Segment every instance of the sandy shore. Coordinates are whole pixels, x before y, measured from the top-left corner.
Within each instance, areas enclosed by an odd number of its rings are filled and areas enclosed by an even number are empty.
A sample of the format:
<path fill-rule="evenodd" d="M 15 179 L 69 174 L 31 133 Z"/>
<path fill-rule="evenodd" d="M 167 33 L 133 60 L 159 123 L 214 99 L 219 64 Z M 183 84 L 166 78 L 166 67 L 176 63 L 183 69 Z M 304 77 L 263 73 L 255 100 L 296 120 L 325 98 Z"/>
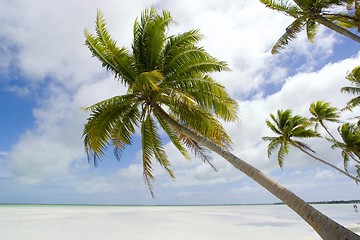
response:
<path fill-rule="evenodd" d="M 266 239 L 287 240 L 311 240 L 320 239 L 314 231 L 303 221 L 285 206 L 264 205 L 260 206 L 180 206 L 152 207 L 76 206 L 0 206 L 0 233 L 1 239 L 12 240 L 49 240 L 79 240 L 83 239 L 90 240 L 104 239 L 109 240 L 121 239 L 128 240 L 215 240 L 224 239 L 241 239 L 262 240 Z M 360 231 L 360 214 L 354 212 L 350 205 L 335 205 L 325 206 L 316 207 L 340 223 L 358 232 Z"/>

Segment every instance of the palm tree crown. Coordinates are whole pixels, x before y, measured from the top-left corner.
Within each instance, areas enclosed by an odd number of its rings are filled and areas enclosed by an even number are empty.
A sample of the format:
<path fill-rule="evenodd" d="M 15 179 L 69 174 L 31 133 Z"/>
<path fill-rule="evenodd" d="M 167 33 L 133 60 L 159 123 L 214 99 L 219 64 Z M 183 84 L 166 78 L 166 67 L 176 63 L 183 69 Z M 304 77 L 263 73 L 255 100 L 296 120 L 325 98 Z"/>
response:
<path fill-rule="evenodd" d="M 341 88 L 341 92 L 353 94 L 358 95 L 358 96 L 350 100 L 347 104 L 346 109 L 348 109 L 350 110 L 359 105 L 360 105 L 360 66 L 356 66 L 347 76 L 346 79 L 350 81 L 350 83 L 354 85 L 355 86 L 345 87 Z"/>
<path fill-rule="evenodd" d="M 292 138 L 306 138 L 319 137 L 318 133 L 310 128 L 312 123 L 307 119 L 298 115 L 292 116 L 291 109 L 285 110 L 278 110 L 276 116 L 270 113 L 271 120 L 266 120 L 267 125 L 272 131 L 278 135 L 277 137 L 263 137 L 262 139 L 266 141 L 271 141 L 268 145 L 268 157 L 270 158 L 274 150 L 279 147 L 278 156 L 278 164 L 282 169 L 285 155 L 289 154 L 289 147 L 292 145 L 301 149 L 315 152 L 304 143 Z"/>
<path fill-rule="evenodd" d="M 325 125 L 324 121 L 327 121 L 337 123 L 339 122 L 340 114 L 337 108 L 335 107 L 331 107 L 329 102 L 318 101 L 315 103 L 311 103 L 310 107 L 309 108 L 309 112 L 314 116 L 309 119 L 309 120 L 313 122 L 316 122 L 315 129 L 315 131 L 317 127 L 319 123 L 320 124 L 330 136 L 331 138 L 335 140 L 334 136 L 331 133 Z"/>
<path fill-rule="evenodd" d="M 352 17 L 345 14 L 329 13 L 323 10 L 329 9 L 334 6 L 348 3 L 350 0 L 294 0 L 260 0 L 260 2 L 271 9 L 281 12 L 296 19 L 286 28 L 286 32 L 279 38 L 272 48 L 271 53 L 276 54 L 292 40 L 305 28 L 306 30 L 308 40 L 312 42 L 316 34 L 317 24 L 319 23 L 330 29 L 346 36 L 360 43 L 360 37 L 357 35 L 340 26 L 340 23 L 347 23 L 347 25 L 353 27 L 351 23 L 353 19 Z"/>
<path fill-rule="evenodd" d="M 202 37 L 198 30 L 192 30 L 177 35 L 167 36 L 167 29 L 173 20 L 169 12 L 164 11 L 160 14 L 153 8 L 143 11 L 140 19 L 136 19 L 134 26 L 132 50 L 118 47 L 107 31 L 103 14 L 98 10 L 96 21 L 96 35 L 92 34 L 85 30 L 86 44 L 94 56 L 100 60 L 103 66 L 110 70 L 121 83 L 128 87 L 127 94 L 110 98 L 86 108 L 91 114 L 84 128 L 84 143 L 89 159 L 97 163 L 108 146 L 112 145 L 115 155 L 119 160 L 121 152 L 131 141 L 137 128 L 140 128 L 142 139 L 142 151 L 143 173 L 145 181 L 151 191 L 151 182 L 154 178 L 152 168 L 152 162 L 155 158 L 167 171 L 171 177 L 175 177 L 170 168 L 170 163 L 163 147 L 162 140 L 159 133 L 160 127 L 185 158 L 189 159 L 188 149 L 192 150 L 206 162 L 210 159 L 204 148 L 188 137 L 170 127 L 168 122 L 162 118 L 164 112 L 180 124 L 223 147 L 230 147 L 231 141 L 218 119 L 229 121 L 237 121 L 237 103 L 228 94 L 222 85 L 214 80 L 209 74 L 213 72 L 228 71 L 229 67 L 226 62 L 221 61 L 208 54 L 203 48 L 196 45 Z"/>
<path fill-rule="evenodd" d="M 335 142 L 332 147 L 335 148 L 342 148 L 342 155 L 346 164 L 349 160 L 349 156 L 355 160 L 359 161 L 360 159 L 360 129 L 357 125 L 350 123 L 345 123 L 338 127 L 338 131 L 343 141 L 342 143 L 340 142 Z"/>
<path fill-rule="evenodd" d="M 331 107 L 329 102 L 318 101 L 315 103 L 311 103 L 309 110 L 313 117 L 309 119 L 312 121 L 318 122 L 323 125 L 324 121 L 334 122 L 339 122 L 339 119 L 340 115 L 338 109 L 335 107 Z"/>

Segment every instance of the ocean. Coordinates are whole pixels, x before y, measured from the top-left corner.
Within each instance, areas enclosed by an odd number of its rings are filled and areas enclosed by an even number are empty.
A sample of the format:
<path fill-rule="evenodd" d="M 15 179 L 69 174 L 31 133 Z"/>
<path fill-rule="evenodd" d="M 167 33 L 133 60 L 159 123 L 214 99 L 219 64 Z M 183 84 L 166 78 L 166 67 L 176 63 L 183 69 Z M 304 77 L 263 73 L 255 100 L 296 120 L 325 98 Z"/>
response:
<path fill-rule="evenodd" d="M 284 240 L 314 240 L 320 238 L 304 221 L 284 205 L 244 205 L 190 206 L 110 206 L 76 205 L 0 205 L 0 239 L 9 240 L 109 240 L 203 240 L 240 239 L 263 240 L 269 239 Z M 360 234 L 360 213 L 354 211 L 352 204 L 315 204 L 313 206 L 338 222 L 356 232 Z"/>

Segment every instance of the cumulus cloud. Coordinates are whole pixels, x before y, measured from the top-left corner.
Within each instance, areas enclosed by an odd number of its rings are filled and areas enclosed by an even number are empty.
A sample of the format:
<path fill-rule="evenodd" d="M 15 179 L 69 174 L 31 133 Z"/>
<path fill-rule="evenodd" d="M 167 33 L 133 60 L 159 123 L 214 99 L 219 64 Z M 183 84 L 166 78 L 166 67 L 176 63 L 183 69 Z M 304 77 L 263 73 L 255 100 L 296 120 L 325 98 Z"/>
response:
<path fill-rule="evenodd" d="M 198 27 L 206 37 L 201 43 L 212 55 L 229 62 L 232 72 L 219 74 L 214 76 L 225 85 L 233 97 L 239 101 L 240 122 L 225 125 L 234 142 L 234 153 L 270 175 L 279 168 L 275 159 L 266 159 L 266 145 L 260 137 L 271 134 L 263 121 L 271 113 L 278 109 L 293 108 L 296 114 L 306 114 L 310 102 L 318 100 L 330 101 L 337 106 L 343 106 L 347 100 L 338 90 L 347 83 L 343 80 L 346 72 L 359 63 L 360 55 L 315 69 L 317 59 L 331 56 L 336 37 L 321 28 L 314 44 L 309 44 L 303 33 L 287 47 L 281 55 L 274 57 L 269 52 L 273 44 L 293 19 L 268 9 L 257 1 L 227 1 L 226 5 L 213 1 L 135 1 L 130 3 L 123 1 L 84 1 L 51 3 L 41 0 L 31 1 L 17 0 L 0 3 L 0 38 L 3 44 L 0 48 L 0 52 L 5 58 L 0 58 L 0 71 L 4 76 L 15 69 L 21 79 L 16 82 L 3 78 L 6 89 L 19 95 L 34 96 L 36 104 L 33 114 L 35 120 L 34 127 L 23 133 L 18 141 L 0 161 L 10 163 L 0 165 L 0 176 L 9 176 L 9 171 L 23 183 L 36 184 L 59 177 L 64 180 L 63 185 L 83 194 L 110 193 L 119 194 L 125 191 L 147 189 L 143 182 L 141 164 L 133 162 L 104 176 L 96 172 L 88 173 L 88 168 L 74 166 L 79 161 L 86 161 L 81 138 L 83 125 L 89 115 L 80 109 L 106 98 L 124 93 L 126 89 L 115 81 L 112 76 L 104 71 L 83 44 L 83 31 L 86 27 L 92 32 L 97 9 L 103 10 L 110 33 L 120 46 L 131 46 L 133 21 L 145 7 L 153 5 L 159 9 L 165 8 L 171 12 L 178 25 L 173 26 L 171 33 L 177 33 Z M 244 181 L 247 185 L 221 191 L 233 196 L 256 192 L 237 170 L 214 154 L 214 163 L 219 172 L 214 172 L 212 168 L 198 159 L 187 161 L 168 143 L 169 154 L 177 180 L 173 183 L 159 166 L 154 167 L 158 188 L 165 192 L 175 188 L 182 192 L 179 197 L 194 194 L 183 189 L 187 187 L 216 187 L 228 184 L 239 184 Z M 304 160 L 300 153 L 294 152 L 286 161 L 286 168 L 300 168 L 305 171 L 312 165 L 310 160 Z M 303 61 L 294 72 L 285 63 L 279 66 L 279 62 L 295 63 L 299 57 Z M 320 168 L 315 177 L 324 179 L 330 173 Z M 325 146 L 317 150 L 335 162 L 335 158 L 324 150 Z M 198 196 L 213 196 L 205 191 Z"/>

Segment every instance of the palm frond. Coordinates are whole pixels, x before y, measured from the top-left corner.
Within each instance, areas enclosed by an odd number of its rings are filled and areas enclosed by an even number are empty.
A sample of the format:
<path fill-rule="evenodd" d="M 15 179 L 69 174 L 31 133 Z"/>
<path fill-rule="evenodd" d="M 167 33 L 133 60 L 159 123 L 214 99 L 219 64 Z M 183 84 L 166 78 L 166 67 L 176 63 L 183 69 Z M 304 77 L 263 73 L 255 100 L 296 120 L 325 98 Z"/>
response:
<path fill-rule="evenodd" d="M 306 23 L 306 27 L 307 37 L 310 42 L 313 42 L 313 40 L 315 37 L 317 30 L 317 24 L 315 20 L 313 19 L 308 19 Z"/>
<path fill-rule="evenodd" d="M 271 9 L 279 11 L 287 15 L 291 16 L 295 18 L 299 17 L 302 13 L 301 9 L 291 1 L 281 0 L 260 0 L 261 4 L 262 3 L 267 7 Z"/>
<path fill-rule="evenodd" d="M 98 10 L 96 22 L 96 28 L 97 36 L 90 34 L 85 28 L 84 34 L 86 39 L 85 44 L 89 49 L 92 53 L 94 57 L 98 58 L 102 63 L 103 67 L 110 71 L 124 84 L 128 84 L 134 81 L 135 77 L 135 73 L 132 67 L 134 63 L 133 59 L 125 47 L 120 49 L 116 46 L 116 42 L 111 38 L 106 28 L 105 21 L 102 12 Z"/>
<path fill-rule="evenodd" d="M 229 148 L 231 144 L 231 140 L 229 136 L 221 124 L 210 112 L 198 105 L 192 105 L 191 107 L 181 102 L 173 102 L 173 99 L 169 99 L 170 102 L 169 107 L 171 112 L 181 123 L 194 131 L 199 134 L 205 137 L 210 139 L 221 146 Z"/>
<path fill-rule="evenodd" d="M 345 93 L 356 94 L 360 94 L 360 87 L 343 87 L 342 89 L 341 87 L 341 92 Z"/>
<path fill-rule="evenodd" d="M 131 104 L 136 102 L 135 96 L 132 94 L 127 94 L 125 95 L 117 96 L 101 101 L 90 106 L 82 109 L 86 111 L 95 111 L 100 108 L 104 108 L 117 105 L 121 105 L 125 106 L 128 105 L 130 106 Z"/>
<path fill-rule="evenodd" d="M 343 160 L 344 169 L 347 173 L 348 171 L 348 165 L 349 159 L 349 155 L 347 151 L 343 150 L 341 153 L 342 156 L 344 161 Z"/>
<path fill-rule="evenodd" d="M 281 142 L 278 153 L 278 166 L 279 164 L 280 168 L 283 168 L 283 165 L 285 157 L 289 152 L 289 143 L 287 142 Z"/>
<path fill-rule="evenodd" d="M 335 107 L 331 107 L 329 102 L 318 101 L 315 103 L 311 103 L 310 108 L 309 106 L 309 111 L 314 117 L 315 118 L 310 118 L 311 121 L 314 121 L 322 123 L 324 121 L 336 122 L 337 123 L 339 122 L 340 114 L 337 108 Z"/>
<path fill-rule="evenodd" d="M 358 66 L 354 68 L 346 77 L 346 79 L 350 81 L 351 83 L 355 84 L 355 85 L 360 87 L 360 66 Z"/>
<path fill-rule="evenodd" d="M 151 128 L 149 128 L 149 118 L 146 119 L 146 120 L 142 122 L 141 126 L 142 146 L 142 156 L 143 172 L 143 176 L 146 184 L 152 196 L 154 196 L 153 191 L 152 182 L 154 179 L 152 164 L 152 159 L 154 155 L 153 148 L 153 140 L 151 136 L 152 135 Z"/>
<path fill-rule="evenodd" d="M 215 58 L 210 55 L 201 47 L 191 45 L 178 48 L 174 49 L 171 54 L 168 58 L 168 62 L 164 65 L 163 72 L 165 76 L 169 79 L 185 77 L 188 77 L 199 72 L 206 74 L 208 73 L 226 71 L 231 71 L 227 63 L 219 60 Z"/>
<path fill-rule="evenodd" d="M 134 56 L 136 60 L 138 65 L 140 65 L 142 71 L 150 71 L 156 68 L 160 64 L 160 60 L 162 56 L 162 51 L 166 41 L 166 30 L 168 26 L 172 21 L 172 17 L 168 11 L 163 11 L 160 16 L 152 6 L 152 8 L 143 12 L 141 16 L 140 21 L 137 19 L 134 25 L 134 37 L 133 48 Z"/>
<path fill-rule="evenodd" d="M 292 140 L 293 143 L 295 143 L 294 145 L 305 151 L 311 151 L 312 153 L 316 153 L 315 151 L 306 144 L 303 142 L 298 141 L 296 140 Z"/>
<path fill-rule="evenodd" d="M 210 151 L 203 147 L 195 141 L 192 139 L 181 133 L 178 133 L 180 138 L 184 145 L 192 151 L 196 157 L 199 157 L 203 162 L 209 164 L 216 172 L 217 170 L 213 163 L 212 162 L 212 158 L 210 155 Z"/>
<path fill-rule="evenodd" d="M 163 129 L 166 133 L 169 138 L 173 144 L 179 151 L 184 157 L 185 159 L 190 160 L 190 157 L 187 150 L 184 148 L 180 141 L 181 141 L 179 135 L 180 134 L 175 133 L 173 130 L 166 121 L 164 121 L 161 117 L 156 114 L 158 113 L 154 113 L 157 118 L 158 121 Z"/>
<path fill-rule="evenodd" d="M 280 138 L 276 137 L 262 137 L 262 140 L 266 141 L 270 141 L 270 143 L 268 144 L 267 153 L 269 159 L 271 157 L 273 152 L 281 143 Z"/>
<path fill-rule="evenodd" d="M 111 138 L 112 144 L 114 148 L 114 154 L 117 160 L 121 161 L 120 160 L 122 150 L 127 146 L 125 145 L 131 145 L 131 141 L 134 134 L 139 121 L 140 115 L 139 110 L 135 107 L 133 107 L 128 109 L 128 110 L 121 118 L 125 120 L 119 120 L 114 123 L 112 132 L 111 133 Z"/>
<path fill-rule="evenodd" d="M 354 86 L 341 88 L 341 92 L 344 93 L 349 93 L 355 95 L 360 95 L 360 66 L 358 66 L 354 68 L 351 73 L 348 74 L 346 78 L 352 84 L 356 86 Z M 351 110 L 355 107 L 359 105 L 360 105 L 360 96 L 358 96 L 352 99 L 348 102 L 346 107 L 341 110 Z"/>
<path fill-rule="evenodd" d="M 283 133 L 279 130 L 281 129 L 276 128 L 278 127 L 274 125 L 270 120 L 266 120 L 266 123 L 269 128 L 275 133 L 279 135 L 280 135 Z M 270 114 L 271 117 L 275 116 L 271 114 Z"/>
<path fill-rule="evenodd" d="M 237 113 L 238 105 L 236 101 L 230 97 L 223 86 L 212 79 L 210 76 L 206 75 L 207 76 L 184 78 L 180 79 L 171 81 L 164 81 L 162 85 L 168 87 L 172 90 L 169 95 L 170 98 L 175 98 L 184 95 L 185 97 L 191 95 L 191 100 L 194 101 L 194 100 L 203 107 L 212 112 L 218 117 L 226 121 L 234 121 L 238 119 Z"/>
<path fill-rule="evenodd" d="M 132 93 L 136 95 L 145 95 L 150 93 L 151 92 L 155 92 L 159 90 L 159 83 L 163 80 L 163 76 L 160 71 L 156 70 L 140 73 L 136 80 L 129 88 L 128 92 Z"/>
<path fill-rule="evenodd" d="M 315 2 L 317 1 L 309 0 L 294 0 L 294 1 L 298 7 L 304 11 L 308 11 L 312 8 L 314 8 L 316 3 Z"/>
<path fill-rule="evenodd" d="M 193 46 L 200 41 L 203 37 L 202 33 L 201 35 L 199 29 L 193 29 L 188 31 L 181 34 L 179 34 L 175 36 L 170 36 L 167 41 L 163 51 L 163 66 L 166 66 L 171 59 L 172 59 L 174 54 L 175 54 L 180 50 L 189 46 Z"/>
<path fill-rule="evenodd" d="M 360 106 L 360 96 L 358 97 L 352 98 L 347 104 L 346 108 L 350 110 L 351 110 L 357 106 Z"/>
<path fill-rule="evenodd" d="M 98 104 L 96 108 L 95 105 L 92 109 L 92 112 L 85 125 L 83 134 L 85 147 L 88 157 L 88 161 L 92 156 L 95 166 L 97 162 L 102 156 L 113 136 L 114 130 L 118 130 L 119 125 L 122 122 L 128 126 L 122 129 L 124 131 L 118 134 L 118 138 L 114 139 L 118 143 L 114 144 L 121 149 L 124 145 L 128 144 L 129 139 L 133 133 L 138 120 L 138 112 L 136 111 L 136 107 L 132 106 L 126 101 L 123 102 L 119 101 L 110 101 L 105 104 Z M 133 110 L 132 114 L 128 113 Z M 132 118 L 128 118 L 130 114 Z"/>
<path fill-rule="evenodd" d="M 271 53 L 275 55 L 276 54 L 287 45 L 289 44 L 289 42 L 297 37 L 298 33 L 302 31 L 304 27 L 305 23 L 304 19 L 302 18 L 298 18 L 291 24 L 286 28 L 286 32 L 282 35 L 274 45 L 272 48 Z"/>
<path fill-rule="evenodd" d="M 292 137 L 303 138 L 307 138 L 320 137 L 320 134 L 314 130 L 309 127 L 311 127 L 311 123 L 308 119 L 298 115 L 296 115 L 292 117 L 292 126 L 291 135 Z"/>
<path fill-rule="evenodd" d="M 151 116 L 149 116 L 145 121 L 150 131 L 149 130 L 152 146 L 153 151 L 156 159 L 163 168 L 167 171 L 170 176 L 170 177 L 174 179 L 175 177 L 170 167 L 171 166 L 165 151 L 160 137 L 158 133 L 159 130 Z"/>

